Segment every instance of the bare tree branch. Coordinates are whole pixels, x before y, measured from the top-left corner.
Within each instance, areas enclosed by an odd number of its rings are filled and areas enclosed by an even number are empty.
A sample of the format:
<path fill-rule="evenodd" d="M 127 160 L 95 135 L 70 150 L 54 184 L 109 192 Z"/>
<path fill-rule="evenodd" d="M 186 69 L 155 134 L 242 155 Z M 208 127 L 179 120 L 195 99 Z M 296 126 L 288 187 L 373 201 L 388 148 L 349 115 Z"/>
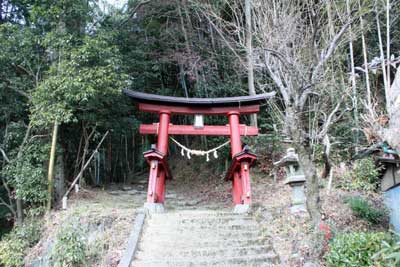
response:
<path fill-rule="evenodd" d="M 148 1 L 143 1 L 139 3 L 130 11 L 129 12 L 129 17 L 120 23 L 120 26 L 122 26 L 126 24 L 129 20 L 130 19 L 132 19 L 136 13 L 138 9 L 142 6 L 151 2 L 151 0 L 146 0 Z M 98 23 L 98 21 L 95 22 Z"/>
<path fill-rule="evenodd" d="M 314 83 L 321 69 L 333 53 L 337 47 L 339 42 L 344 34 L 352 23 L 354 21 L 350 18 L 342 27 L 340 31 L 334 36 L 327 47 L 321 53 L 319 61 L 317 65 L 314 69 L 311 76 L 311 82 L 313 82 Z"/>
<path fill-rule="evenodd" d="M 0 150 L 0 151 L 3 156 L 3 157 L 7 163 L 10 163 L 10 161 L 5 152 L 1 147 Z"/>
<path fill-rule="evenodd" d="M 236 51 L 229 42 L 221 31 L 209 17 L 202 9 L 201 12 L 206 18 L 210 24 L 216 31 L 220 36 L 227 46 L 232 52 L 243 66 L 247 66 L 247 64 L 245 63 L 240 55 L 238 55 Z"/>

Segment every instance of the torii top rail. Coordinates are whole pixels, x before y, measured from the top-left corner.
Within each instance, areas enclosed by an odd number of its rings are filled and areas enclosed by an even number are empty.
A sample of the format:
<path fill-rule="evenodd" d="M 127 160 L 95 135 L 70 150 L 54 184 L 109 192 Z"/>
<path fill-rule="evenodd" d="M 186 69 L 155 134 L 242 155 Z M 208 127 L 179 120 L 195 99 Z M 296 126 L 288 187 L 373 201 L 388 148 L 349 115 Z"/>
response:
<path fill-rule="evenodd" d="M 274 96 L 275 92 L 251 96 L 230 97 L 222 98 L 190 98 L 163 96 L 127 90 L 123 90 L 124 94 L 128 96 L 138 103 L 139 110 L 144 112 L 159 113 L 159 123 L 151 124 L 141 124 L 139 130 L 141 134 L 154 134 L 158 135 L 156 148 L 144 153 L 144 155 L 150 165 L 149 184 L 148 190 L 147 203 L 163 205 L 165 192 L 165 179 L 172 178 L 166 159 L 168 152 L 168 135 L 223 135 L 230 136 L 232 163 L 230 168 L 226 176 L 226 180 L 232 180 L 233 188 L 233 200 L 236 205 L 240 205 L 244 204 L 248 206 L 251 202 L 251 198 L 249 168 L 256 161 L 256 156 L 247 150 L 242 150 L 241 135 L 253 136 L 258 135 L 258 128 L 239 124 L 239 114 L 253 114 L 259 111 L 260 103 Z M 197 115 L 197 114 L 212 115 L 223 115 L 228 117 L 229 125 L 205 125 L 199 128 L 192 125 L 174 125 L 170 124 L 170 116 L 174 114 Z"/>

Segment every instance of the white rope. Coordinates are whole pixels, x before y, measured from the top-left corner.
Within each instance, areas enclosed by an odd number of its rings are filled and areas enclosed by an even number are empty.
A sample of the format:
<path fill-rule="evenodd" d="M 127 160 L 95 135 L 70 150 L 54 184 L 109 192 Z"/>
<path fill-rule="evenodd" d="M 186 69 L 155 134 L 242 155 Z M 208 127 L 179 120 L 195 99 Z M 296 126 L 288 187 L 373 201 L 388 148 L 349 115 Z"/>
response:
<path fill-rule="evenodd" d="M 171 137 L 169 138 L 177 145 L 181 148 L 181 155 L 184 156 L 185 156 L 185 152 L 188 159 L 191 159 L 191 155 L 202 156 L 206 156 L 206 159 L 207 163 L 210 159 L 208 154 L 213 153 L 214 158 L 218 158 L 218 155 L 217 150 L 229 144 L 231 142 L 229 141 L 228 141 L 212 149 L 206 151 L 200 150 L 196 150 L 188 148 L 183 145 L 173 138 Z"/>

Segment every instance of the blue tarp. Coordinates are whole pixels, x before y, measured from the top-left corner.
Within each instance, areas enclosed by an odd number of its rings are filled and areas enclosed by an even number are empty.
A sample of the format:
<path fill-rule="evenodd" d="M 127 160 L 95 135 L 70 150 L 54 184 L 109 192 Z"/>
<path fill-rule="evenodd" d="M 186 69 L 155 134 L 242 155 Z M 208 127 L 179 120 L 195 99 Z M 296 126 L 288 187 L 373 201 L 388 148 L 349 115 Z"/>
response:
<path fill-rule="evenodd" d="M 396 187 L 389 190 L 385 192 L 384 193 L 385 204 L 389 210 L 390 214 L 390 222 L 393 226 L 395 231 L 399 233 L 400 233 L 400 186 L 396 186 Z"/>

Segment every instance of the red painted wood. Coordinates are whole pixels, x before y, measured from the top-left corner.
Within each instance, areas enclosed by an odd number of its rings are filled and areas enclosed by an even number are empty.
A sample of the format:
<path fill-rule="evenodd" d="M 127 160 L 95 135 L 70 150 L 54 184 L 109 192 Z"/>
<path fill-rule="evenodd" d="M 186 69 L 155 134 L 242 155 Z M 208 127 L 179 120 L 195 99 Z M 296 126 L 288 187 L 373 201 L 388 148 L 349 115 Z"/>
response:
<path fill-rule="evenodd" d="M 156 203 L 157 199 L 156 188 L 157 177 L 158 171 L 158 160 L 154 159 L 155 160 L 151 160 L 150 165 L 149 179 L 148 186 L 147 203 Z"/>
<path fill-rule="evenodd" d="M 241 195 L 242 197 L 243 190 L 241 180 L 239 173 L 240 172 L 235 172 L 233 176 L 232 183 L 232 193 L 233 201 L 235 205 L 242 204 Z"/>
<path fill-rule="evenodd" d="M 243 204 L 251 204 L 251 193 L 250 180 L 250 176 L 249 172 L 250 170 L 250 166 L 249 162 L 243 161 L 242 161 L 240 165 L 241 166 L 240 171 L 241 180 L 242 184 L 242 191 L 243 193 L 242 198 Z"/>
<path fill-rule="evenodd" d="M 170 135 L 199 135 L 222 136 L 230 136 L 230 130 L 229 126 L 225 126 L 219 125 L 218 126 L 212 125 L 206 125 L 201 129 L 195 129 L 193 125 L 169 125 L 168 131 Z M 141 124 L 139 130 L 140 134 L 158 134 L 158 130 L 159 126 L 158 124 Z M 250 126 L 243 125 L 239 125 L 240 136 L 258 136 L 258 128 Z"/>
<path fill-rule="evenodd" d="M 159 118 L 160 116 L 160 121 L 158 129 L 157 149 L 162 153 L 167 156 L 168 150 L 168 139 L 169 129 L 170 117 L 170 113 L 166 112 L 161 112 Z"/>
<path fill-rule="evenodd" d="M 157 178 L 156 189 L 157 197 L 156 202 L 164 204 L 165 198 L 165 180 L 166 174 L 164 170 L 162 170 L 164 169 L 160 170 Z"/>
<path fill-rule="evenodd" d="M 229 126 L 230 130 L 231 152 L 232 157 L 234 160 L 234 156 L 242 151 L 242 146 L 240 132 L 239 117 L 239 113 L 237 112 L 229 112 L 228 115 Z M 240 173 L 236 170 L 233 176 L 233 185 L 232 192 L 234 204 L 242 204 L 243 186 L 242 182 L 241 181 Z"/>
<path fill-rule="evenodd" d="M 235 112 L 230 112 L 228 115 L 229 126 L 230 130 L 231 148 L 231 152 L 232 158 L 237 154 L 241 152 L 242 151 L 242 147 L 240 133 L 239 117 L 239 113 Z"/>
<path fill-rule="evenodd" d="M 216 115 L 226 115 L 230 112 L 237 112 L 241 114 L 251 114 L 259 112 L 259 105 L 242 106 L 234 107 L 196 107 L 178 106 L 158 105 L 146 103 L 139 103 L 139 110 L 145 112 L 159 113 L 162 111 L 168 111 L 174 114 L 181 114 L 186 115 L 193 114 Z"/>
<path fill-rule="evenodd" d="M 158 151 L 146 151 L 148 152 L 144 152 L 144 156 L 150 167 L 151 165 L 152 160 L 157 160 L 160 169 L 160 166 L 165 173 L 166 179 L 173 179 L 172 175 L 169 168 L 168 164 L 164 156 L 165 155 Z"/>
<path fill-rule="evenodd" d="M 159 124 L 148 124 L 140 125 L 140 134 L 157 134 L 157 148 L 158 152 L 161 157 L 157 156 L 148 158 L 150 165 L 148 196 L 147 201 L 151 203 L 164 203 L 165 193 L 165 181 L 170 175 L 167 164 L 164 157 L 168 152 L 168 135 L 181 135 L 185 134 L 192 135 L 207 135 L 230 136 L 232 160 L 232 165 L 228 173 L 229 179 L 232 179 L 232 190 L 233 200 L 235 204 L 251 204 L 251 199 L 250 176 L 249 174 L 250 167 L 255 160 L 255 155 L 242 151 L 241 135 L 253 136 L 258 134 L 258 128 L 239 124 L 239 115 L 255 113 L 259 111 L 259 105 L 252 105 L 240 107 L 193 107 L 162 105 L 144 103 L 139 103 L 139 110 L 146 112 L 153 112 L 159 114 Z M 228 116 L 229 126 L 207 125 L 200 129 L 196 129 L 191 125 L 170 125 L 170 116 L 173 114 L 194 114 L 217 115 L 224 115 Z"/>
<path fill-rule="evenodd" d="M 164 203 L 165 195 L 165 178 L 166 174 L 165 169 L 157 168 L 161 161 L 157 160 L 157 167 L 154 171 L 152 165 L 150 167 L 150 174 L 149 183 L 152 182 L 152 189 L 155 195 L 150 198 L 151 203 Z M 159 119 L 160 120 L 159 127 L 159 131 L 157 141 L 157 147 L 158 151 L 162 153 L 163 155 L 167 155 L 168 151 L 168 133 L 170 118 L 170 112 L 160 112 Z M 150 163 L 153 164 L 154 160 Z M 150 180 L 151 177 L 154 181 Z M 149 202 L 149 197 L 148 200 Z"/>
<path fill-rule="evenodd" d="M 249 164 L 248 166 L 249 168 L 255 164 L 256 159 L 256 155 L 252 153 L 246 152 L 242 152 L 238 154 L 240 155 L 235 155 L 227 172 L 225 176 L 225 180 L 229 180 L 233 179 L 234 173 L 238 171 L 240 171 L 242 161 L 243 162 L 248 162 Z"/>

